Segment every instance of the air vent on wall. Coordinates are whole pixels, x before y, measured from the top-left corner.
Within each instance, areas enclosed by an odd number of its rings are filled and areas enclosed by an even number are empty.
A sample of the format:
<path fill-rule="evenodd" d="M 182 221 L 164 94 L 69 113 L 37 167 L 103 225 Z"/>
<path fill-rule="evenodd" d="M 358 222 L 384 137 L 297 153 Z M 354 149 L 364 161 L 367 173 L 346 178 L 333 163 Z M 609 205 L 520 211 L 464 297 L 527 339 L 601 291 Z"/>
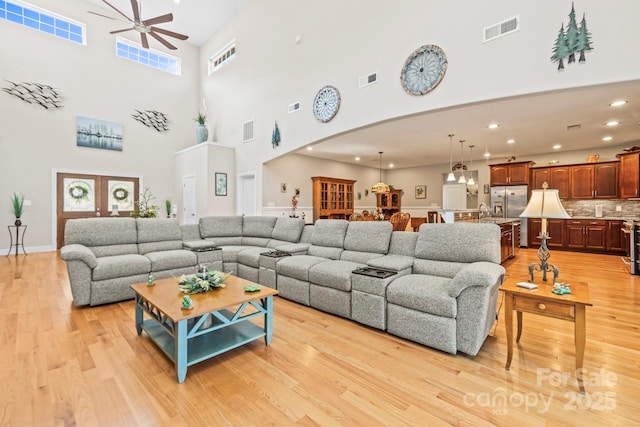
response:
<path fill-rule="evenodd" d="M 252 119 L 251 121 L 245 122 L 243 125 L 243 142 L 248 142 L 253 140 L 254 138 L 254 122 Z"/>
<path fill-rule="evenodd" d="M 300 110 L 300 103 L 299 101 L 288 105 L 288 113 L 292 113 Z"/>
<path fill-rule="evenodd" d="M 568 131 L 581 129 L 581 124 L 575 124 L 571 125 L 568 125 L 567 128 Z"/>
<path fill-rule="evenodd" d="M 368 86 L 377 82 L 377 72 L 375 72 L 368 75 L 362 76 L 359 79 L 359 88 L 362 88 Z"/>
<path fill-rule="evenodd" d="M 493 40 L 519 30 L 519 16 L 515 16 L 499 23 L 488 27 L 485 27 L 483 31 L 483 41 L 485 42 Z"/>

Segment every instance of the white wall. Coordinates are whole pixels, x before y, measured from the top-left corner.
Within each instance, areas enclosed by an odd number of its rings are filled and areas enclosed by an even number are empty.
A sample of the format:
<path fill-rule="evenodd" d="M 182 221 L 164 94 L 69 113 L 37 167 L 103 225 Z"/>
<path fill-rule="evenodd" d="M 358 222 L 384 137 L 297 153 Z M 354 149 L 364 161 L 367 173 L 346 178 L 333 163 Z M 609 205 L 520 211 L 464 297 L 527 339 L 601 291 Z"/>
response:
<path fill-rule="evenodd" d="M 379 121 L 411 114 L 491 99 L 558 89 L 637 79 L 640 68 L 640 55 L 636 55 L 640 29 L 635 22 L 640 3 L 633 0 L 617 0 L 614 7 L 597 0 L 585 0 L 576 5 L 579 14 L 585 13 L 592 33 L 595 50 L 588 54 L 588 64 L 571 67 L 571 72 L 559 73 L 549 59 L 560 24 L 566 20 L 571 7 L 571 0 L 540 3 L 522 0 L 498 0 L 479 2 L 437 2 L 418 0 L 404 0 L 402 4 L 381 0 L 329 0 L 322 2 L 302 2 L 295 0 L 250 1 L 229 24 L 215 35 L 200 51 L 202 89 L 218 141 L 237 145 L 237 170 L 259 170 L 262 162 L 330 136 Z M 407 56 L 419 46 L 432 43 L 442 47 L 448 58 L 448 71 L 442 83 L 426 96 L 410 96 L 404 92 L 399 82 L 401 68 Z M 338 115 L 329 123 L 320 123 L 312 116 L 311 103 L 316 92 L 327 83 L 340 89 L 342 101 Z M 518 32 L 489 43 L 482 43 L 482 28 L 516 15 L 520 16 L 521 28 Z M 210 77 L 204 72 L 207 58 L 232 39 L 236 39 L 237 57 Z M 255 142 L 240 143 L 242 122 L 255 120 Z M 357 78 L 373 71 L 378 71 L 379 83 L 358 90 Z M 273 149 L 269 141 L 276 120 L 283 136 L 280 147 Z M 302 110 L 288 115 L 287 105 L 300 100 Z M 264 177 L 258 172 L 258 188 L 273 187 L 273 182 L 259 183 Z"/>
<path fill-rule="evenodd" d="M 149 186 L 163 212 L 165 199 L 169 196 L 176 202 L 178 187 L 174 187 L 174 153 L 195 143 L 195 122 L 199 87 L 197 48 L 184 43 L 177 44 L 179 50 L 170 53 L 182 59 L 182 76 L 176 76 L 115 57 L 115 37 L 108 32 L 118 27 L 118 23 L 87 13 L 89 2 L 77 0 L 55 1 L 29 0 L 33 4 L 87 24 L 88 41 L 85 47 L 4 20 L 0 21 L 0 86 L 7 87 L 5 80 L 16 82 L 38 82 L 52 86 L 62 93 L 64 107 L 56 110 L 46 110 L 38 106 L 28 104 L 4 93 L 0 93 L 0 225 L 13 224 L 13 218 L 9 210 L 9 196 L 15 191 L 22 192 L 33 205 L 26 208 L 22 221 L 29 226 L 25 241 L 28 248 L 44 250 L 56 247 L 52 239 L 54 223 L 52 212 L 55 202 L 52 192 L 52 169 L 138 176 L 143 176 L 143 186 Z M 75 126 L 78 115 L 121 123 L 124 127 L 123 152 L 76 147 Z M 158 110 L 168 115 L 170 131 L 159 133 L 135 121 L 131 116 L 136 110 Z M 9 247 L 8 235 L 0 233 L 0 248 Z M 152 40 L 152 47 L 166 52 Z"/>

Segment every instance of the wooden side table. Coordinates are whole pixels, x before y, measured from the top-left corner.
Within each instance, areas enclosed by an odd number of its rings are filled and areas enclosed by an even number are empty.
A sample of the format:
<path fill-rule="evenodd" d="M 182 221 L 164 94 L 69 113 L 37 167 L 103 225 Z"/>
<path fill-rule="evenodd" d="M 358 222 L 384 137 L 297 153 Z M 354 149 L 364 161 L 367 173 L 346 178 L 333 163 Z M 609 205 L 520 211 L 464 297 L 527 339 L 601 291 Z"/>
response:
<path fill-rule="evenodd" d="M 520 341 L 523 322 L 521 313 L 525 312 L 574 322 L 576 370 L 576 376 L 581 394 L 585 392 L 582 373 L 586 335 L 586 306 L 592 306 L 587 283 L 568 280 L 564 281 L 570 285 L 572 294 L 558 295 L 551 292 L 553 283 L 536 280 L 537 289 L 531 290 L 517 286 L 517 282 L 526 282 L 528 277 L 524 276 L 520 278 L 507 279 L 500 289 L 505 295 L 505 320 L 507 343 L 507 360 L 505 369 L 509 370 L 513 354 L 513 310 L 517 312 L 517 331 L 516 342 Z"/>

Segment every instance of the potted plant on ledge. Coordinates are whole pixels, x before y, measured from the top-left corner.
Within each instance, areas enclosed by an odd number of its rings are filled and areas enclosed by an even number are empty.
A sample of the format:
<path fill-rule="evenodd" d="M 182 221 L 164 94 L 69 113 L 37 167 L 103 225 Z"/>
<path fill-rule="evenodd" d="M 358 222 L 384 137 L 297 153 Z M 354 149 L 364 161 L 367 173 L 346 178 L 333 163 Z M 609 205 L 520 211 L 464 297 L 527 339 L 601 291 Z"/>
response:
<path fill-rule="evenodd" d="M 196 131 L 197 139 L 197 143 L 202 143 L 208 140 L 208 130 L 206 127 L 206 115 L 199 112 L 195 120 L 198 124 Z"/>
<path fill-rule="evenodd" d="M 23 212 L 24 199 L 24 195 L 20 193 L 14 192 L 11 198 L 11 210 L 14 215 L 16 219 L 14 225 L 18 226 L 22 225 L 21 219 L 20 219 Z"/>

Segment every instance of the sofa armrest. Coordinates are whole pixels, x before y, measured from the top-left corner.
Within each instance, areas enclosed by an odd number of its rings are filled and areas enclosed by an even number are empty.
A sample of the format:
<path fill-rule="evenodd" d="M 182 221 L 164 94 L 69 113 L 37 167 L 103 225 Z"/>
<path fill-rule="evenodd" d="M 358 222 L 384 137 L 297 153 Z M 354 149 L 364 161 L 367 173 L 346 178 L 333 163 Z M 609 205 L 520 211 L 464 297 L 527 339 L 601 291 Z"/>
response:
<path fill-rule="evenodd" d="M 398 272 L 407 269 L 411 268 L 413 266 L 414 258 L 409 256 L 391 254 L 375 258 L 367 261 L 367 265 L 370 267 L 382 269 L 387 270 L 397 271 Z"/>
<path fill-rule="evenodd" d="M 289 244 L 277 245 L 274 249 L 294 255 L 302 255 L 307 254 L 308 249 L 311 245 L 310 243 L 291 243 Z"/>
<path fill-rule="evenodd" d="M 488 262 L 475 262 L 465 267 L 458 272 L 447 286 L 447 291 L 449 296 L 457 298 L 465 289 L 476 286 L 488 288 L 492 287 L 497 284 L 500 285 L 504 279 L 505 270 L 501 265 Z"/>
<path fill-rule="evenodd" d="M 84 245 L 76 244 L 71 244 L 65 246 L 61 248 L 60 254 L 61 258 L 68 262 L 71 261 L 81 261 L 85 263 L 88 267 L 92 269 L 97 266 L 97 261 L 96 257 L 93 252 Z"/>

